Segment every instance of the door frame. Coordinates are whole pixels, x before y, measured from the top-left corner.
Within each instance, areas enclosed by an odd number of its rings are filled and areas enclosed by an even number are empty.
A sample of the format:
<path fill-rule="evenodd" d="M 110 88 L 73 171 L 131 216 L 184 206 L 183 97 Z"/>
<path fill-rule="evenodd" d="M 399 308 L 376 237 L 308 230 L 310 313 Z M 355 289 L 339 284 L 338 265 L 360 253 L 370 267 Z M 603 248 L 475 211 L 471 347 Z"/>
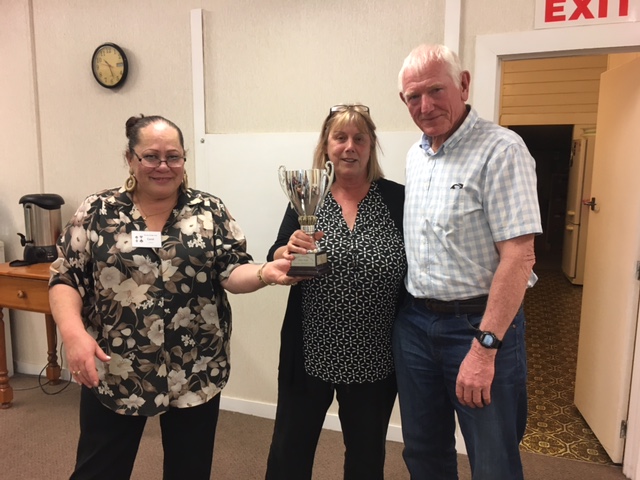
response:
<path fill-rule="evenodd" d="M 501 61 L 512 60 L 628 52 L 640 50 L 640 22 L 599 25 L 559 28 L 487 35 L 481 35 L 476 38 L 474 68 L 471 89 L 472 104 L 480 116 L 498 123 L 499 112 Z"/>
<path fill-rule="evenodd" d="M 622 53 L 640 50 L 640 22 L 629 23 L 572 27 L 536 30 L 501 34 L 481 35 L 476 38 L 475 65 L 473 74 L 471 95 L 474 107 L 482 117 L 499 123 L 499 111 L 501 63 L 504 60 L 513 60 L 611 53 Z M 623 462 L 623 471 L 633 477 L 640 473 L 640 438 L 636 435 L 627 437 Z M 632 376 L 631 393 L 629 407 L 630 413 L 627 430 L 629 432 L 640 430 L 640 415 L 635 415 L 635 411 L 640 411 L 640 379 L 636 376 Z M 637 349 L 633 367 L 639 364 L 640 356 Z"/>

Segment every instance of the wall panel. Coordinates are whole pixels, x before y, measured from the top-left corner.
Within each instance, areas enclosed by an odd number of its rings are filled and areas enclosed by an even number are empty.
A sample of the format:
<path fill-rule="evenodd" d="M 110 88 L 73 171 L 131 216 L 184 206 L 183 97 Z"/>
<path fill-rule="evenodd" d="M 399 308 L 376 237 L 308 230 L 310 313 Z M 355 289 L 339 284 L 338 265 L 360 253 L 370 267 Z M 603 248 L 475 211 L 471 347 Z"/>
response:
<path fill-rule="evenodd" d="M 500 111 L 500 125 L 536 125 L 596 123 L 600 74 L 607 69 L 608 55 L 592 55 L 571 57 L 508 61 L 503 63 L 502 75 Z"/>

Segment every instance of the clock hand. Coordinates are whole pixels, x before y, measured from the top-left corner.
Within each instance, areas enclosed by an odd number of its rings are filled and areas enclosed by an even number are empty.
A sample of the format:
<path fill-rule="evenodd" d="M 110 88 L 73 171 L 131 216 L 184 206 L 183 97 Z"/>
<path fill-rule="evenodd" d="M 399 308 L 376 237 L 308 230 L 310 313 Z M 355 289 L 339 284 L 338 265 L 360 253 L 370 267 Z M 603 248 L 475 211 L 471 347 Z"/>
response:
<path fill-rule="evenodd" d="M 106 61 L 104 61 L 108 67 L 110 71 L 111 76 L 113 77 L 114 75 L 113 71 L 113 67 Z"/>

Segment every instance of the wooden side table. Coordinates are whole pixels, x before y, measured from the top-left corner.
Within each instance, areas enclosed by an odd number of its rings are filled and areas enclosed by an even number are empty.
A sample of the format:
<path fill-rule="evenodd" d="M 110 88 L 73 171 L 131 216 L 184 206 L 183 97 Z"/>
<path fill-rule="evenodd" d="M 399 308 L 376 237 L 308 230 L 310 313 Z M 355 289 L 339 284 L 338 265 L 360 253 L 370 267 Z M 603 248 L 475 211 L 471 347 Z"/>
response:
<path fill-rule="evenodd" d="M 0 268 L 0 408 L 5 409 L 11 407 L 13 396 L 13 390 L 9 382 L 7 365 L 4 323 L 2 311 L 3 307 L 8 308 L 43 313 L 45 314 L 48 351 L 46 374 L 49 381 L 54 384 L 60 380 L 60 369 L 57 356 L 57 332 L 55 323 L 51 314 L 48 295 L 49 263 L 43 263 L 20 267 L 12 267 L 7 263 L 1 263 Z"/>

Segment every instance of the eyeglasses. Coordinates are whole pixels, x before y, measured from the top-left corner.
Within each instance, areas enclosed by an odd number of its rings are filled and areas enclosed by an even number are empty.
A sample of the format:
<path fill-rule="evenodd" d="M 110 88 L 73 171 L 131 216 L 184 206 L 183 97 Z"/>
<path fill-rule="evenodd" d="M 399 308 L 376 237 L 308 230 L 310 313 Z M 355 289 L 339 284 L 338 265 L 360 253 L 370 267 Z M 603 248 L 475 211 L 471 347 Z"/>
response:
<path fill-rule="evenodd" d="M 167 164 L 168 167 L 173 168 L 181 167 L 186 161 L 186 157 L 177 155 L 170 155 L 166 156 L 164 160 L 159 156 L 154 154 L 148 154 L 141 157 L 134 151 L 132 149 L 132 152 L 138 159 L 141 164 L 146 167 L 152 168 L 156 168 L 160 166 L 163 162 Z"/>
<path fill-rule="evenodd" d="M 335 105 L 330 108 L 330 112 L 329 117 L 336 113 L 343 112 L 349 109 L 352 109 L 359 113 L 363 114 L 364 113 L 369 114 L 369 107 L 364 105 L 358 104 L 338 104 L 340 105 Z"/>

